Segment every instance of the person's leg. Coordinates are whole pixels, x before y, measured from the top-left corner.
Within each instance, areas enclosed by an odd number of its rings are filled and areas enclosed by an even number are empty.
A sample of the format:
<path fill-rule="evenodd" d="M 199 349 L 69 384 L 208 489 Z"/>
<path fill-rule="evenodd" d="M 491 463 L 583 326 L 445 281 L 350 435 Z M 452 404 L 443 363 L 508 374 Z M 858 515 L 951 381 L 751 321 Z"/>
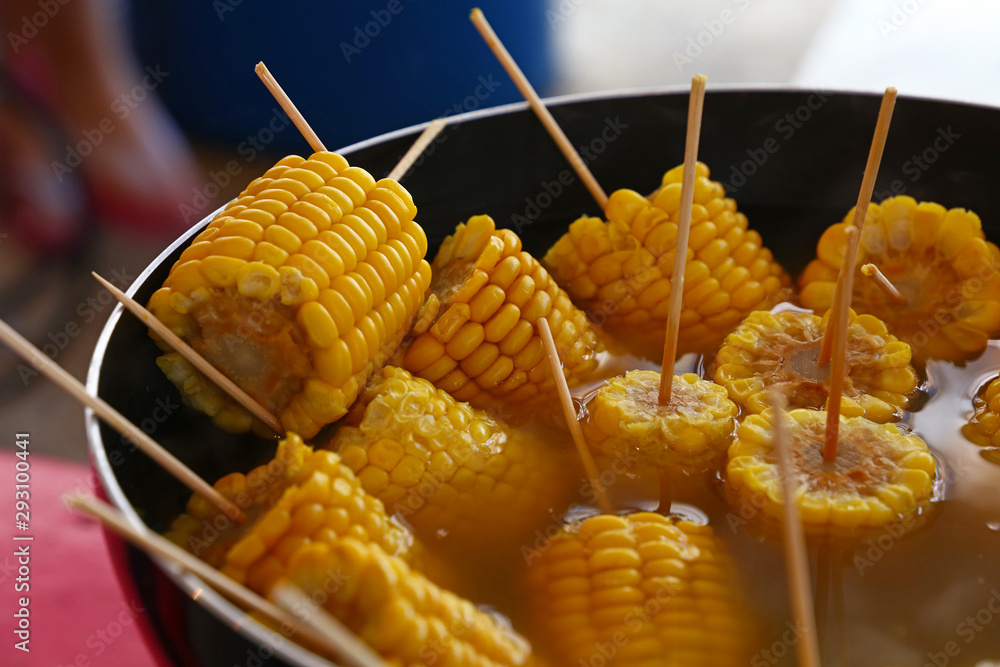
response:
<path fill-rule="evenodd" d="M 192 190 L 201 180 L 187 143 L 150 88 L 158 86 L 155 62 L 147 70 L 133 56 L 126 39 L 125 24 L 115 0 L 73 0 L 65 4 L 53 3 L 54 15 L 41 20 L 38 0 L 6 0 L 0 4 L 6 66 L 20 86 L 42 98 L 62 124 L 70 143 L 53 155 L 50 166 L 57 179 L 70 173 L 82 175 L 90 188 L 98 216 L 111 225 L 173 239 L 186 226 L 179 212 L 180 204 L 190 199 Z"/>

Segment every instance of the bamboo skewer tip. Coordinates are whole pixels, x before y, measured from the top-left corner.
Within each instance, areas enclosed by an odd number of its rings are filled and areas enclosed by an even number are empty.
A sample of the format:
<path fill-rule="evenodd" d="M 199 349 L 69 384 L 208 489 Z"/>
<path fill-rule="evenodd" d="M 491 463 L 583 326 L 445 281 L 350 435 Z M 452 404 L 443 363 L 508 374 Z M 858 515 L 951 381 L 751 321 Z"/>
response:
<path fill-rule="evenodd" d="M 608 196 L 595 178 L 587 165 L 556 121 L 515 61 L 490 25 L 480 8 L 473 8 L 470 13 L 470 19 L 486 43 L 537 116 L 592 196 L 603 211 L 607 207 Z"/>
<path fill-rule="evenodd" d="M 254 69 L 258 76 L 307 141 L 314 152 L 327 151 L 326 147 L 298 109 L 262 61 L 259 61 Z"/>

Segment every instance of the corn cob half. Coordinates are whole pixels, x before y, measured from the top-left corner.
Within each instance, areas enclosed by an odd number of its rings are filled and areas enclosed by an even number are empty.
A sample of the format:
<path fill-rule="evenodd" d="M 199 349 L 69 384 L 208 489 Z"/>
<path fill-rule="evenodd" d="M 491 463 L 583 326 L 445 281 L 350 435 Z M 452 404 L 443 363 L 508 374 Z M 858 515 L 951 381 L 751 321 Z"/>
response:
<path fill-rule="evenodd" d="M 962 432 L 972 442 L 985 448 L 981 452 L 981 456 L 992 463 L 1000 465 L 1000 378 L 995 378 L 984 387 L 973 399 L 974 413 L 968 424 L 964 426 Z"/>
<path fill-rule="evenodd" d="M 755 311 L 727 338 L 717 353 L 709 372 L 713 379 L 728 390 L 730 398 L 748 413 L 759 413 L 768 407 L 766 389 L 775 385 L 784 389 L 791 408 L 824 408 L 827 401 L 830 367 L 818 365 L 819 352 L 826 329 L 826 319 L 807 312 L 781 312 Z M 842 414 L 847 417 L 863 416 L 870 420 L 881 423 L 900 419 L 919 383 L 918 375 L 910 365 L 910 347 L 889 333 L 885 324 L 873 315 L 857 315 L 851 310 L 849 318 L 846 364 L 847 373 L 841 404 Z"/>
<path fill-rule="evenodd" d="M 402 364 L 405 369 L 475 407 L 496 409 L 506 405 L 520 405 L 554 395 L 554 383 L 547 364 L 542 340 L 535 330 L 535 321 L 544 316 L 553 331 L 570 387 L 593 376 L 599 365 L 598 354 L 605 348 L 599 333 L 536 259 L 522 249 L 521 241 L 512 230 L 497 229 L 491 217 L 480 214 L 459 225 L 453 235 L 445 239 L 433 263 L 434 281 L 431 288 L 440 307 L 425 320 L 422 316 L 416 337 L 407 349 Z"/>
<path fill-rule="evenodd" d="M 837 459 L 827 464 L 822 458 L 827 412 L 797 408 L 787 413 L 788 439 L 794 471 L 799 485 L 795 498 L 806 534 L 848 536 L 895 521 L 910 521 L 926 507 L 932 498 L 937 471 L 936 462 L 925 443 L 918 436 L 903 434 L 894 424 L 877 424 L 861 417 L 841 418 Z M 738 495 L 761 508 L 766 517 L 780 522 L 782 514 L 782 499 L 776 450 L 773 443 L 773 412 L 769 409 L 761 413 L 748 416 L 739 427 L 736 439 L 729 449 L 726 481 Z"/>
<path fill-rule="evenodd" d="M 286 572 L 291 558 L 300 550 L 311 544 L 332 544 L 346 537 L 377 544 L 388 553 L 414 560 L 416 552 L 413 537 L 407 530 L 390 520 L 381 501 L 366 493 L 356 477 L 334 452 L 311 449 L 296 434 L 289 434 L 280 442 L 273 460 L 246 473 L 232 473 L 215 482 L 215 488 L 243 509 L 250 522 L 238 527 L 203 497 L 193 494 L 184 513 L 176 519 L 165 536 L 219 569 L 232 578 L 258 592 L 264 592 Z"/>
<path fill-rule="evenodd" d="M 334 153 L 320 152 L 306 158 L 287 156 L 254 182 L 207 225 L 182 254 L 163 285 L 150 299 L 149 310 L 243 389 L 280 418 L 284 427 L 307 438 L 344 414 L 372 371 L 386 362 L 407 331 L 430 283 L 430 267 L 424 259 L 428 242 L 414 219 L 416 209 L 409 194 L 394 180 L 376 180 Z M 191 405 L 210 414 L 219 426 L 236 431 L 249 429 L 252 419 L 177 355 L 168 353 L 158 362 Z"/>
<path fill-rule="evenodd" d="M 551 248 L 542 261 L 559 283 L 565 287 L 575 303 L 591 314 L 591 318 L 639 354 L 656 360 L 662 355 L 676 240 L 683 166 L 667 171 L 661 188 L 649 200 L 633 190 L 622 189 L 611 194 L 605 212 L 607 221 L 585 216 L 572 223 L 567 233 Z M 790 280 L 765 247 L 758 233 L 748 228 L 747 216 L 737 211 L 735 201 L 725 197 L 722 184 L 709 180 L 709 169 L 698 162 L 679 333 L 679 352 L 711 352 L 751 310 L 768 308 L 786 297 Z"/>
<path fill-rule="evenodd" d="M 596 452 L 608 458 L 628 458 L 628 452 L 637 452 L 641 460 L 658 468 L 678 467 L 688 472 L 697 472 L 709 468 L 715 459 L 721 457 L 733 440 L 738 408 L 727 396 L 724 388 L 690 373 L 674 376 L 671 404 L 667 406 L 659 406 L 658 399 L 660 376 L 659 372 L 635 370 L 611 379 L 601 388 L 587 405 L 588 416 L 583 426 L 583 433 L 589 444 Z"/>
<path fill-rule="evenodd" d="M 299 549 L 289 561 L 286 578 L 309 595 L 318 594 L 324 608 L 341 621 L 392 665 L 417 665 L 511 667 L 530 664 L 531 648 L 527 641 L 490 615 L 478 609 L 470 602 L 438 586 L 410 568 L 402 559 L 388 554 L 377 544 L 346 537 L 333 543 L 313 543 Z"/>
<path fill-rule="evenodd" d="M 870 206 L 859 249 L 857 270 L 866 263 L 874 263 L 905 297 L 906 303 L 901 306 L 893 302 L 870 280 L 860 275 L 856 278 L 852 306 L 857 312 L 874 314 L 883 320 L 894 334 L 911 346 L 914 359 L 921 363 L 928 359 L 959 361 L 970 358 L 984 350 L 990 337 L 1000 332 L 1000 249 L 985 239 L 980 219 L 974 212 L 956 208 L 948 210 L 934 202 L 917 202 L 912 197 L 898 196 Z M 846 232 L 853 220 L 853 208 L 843 220 L 827 229 L 817 245 L 817 258 L 809 264 L 801 277 L 803 305 L 818 312 L 825 312 L 832 303 L 836 280 L 846 245 Z"/>
<path fill-rule="evenodd" d="M 622 515 L 597 515 L 566 526 L 541 549 L 529 567 L 527 582 L 538 638 L 535 645 L 546 648 L 555 665 L 571 666 L 601 664 L 611 667 L 651 666 L 666 667 L 723 667 L 748 664 L 753 633 L 751 619 L 745 608 L 732 564 L 723 545 L 709 526 L 647 512 Z"/>
<path fill-rule="evenodd" d="M 328 447 L 339 452 L 343 462 L 355 472 L 365 490 L 382 501 L 391 513 L 403 516 L 426 541 L 444 533 L 457 543 L 477 545 L 517 544 L 543 521 L 550 509 L 567 500 L 570 482 L 565 470 L 576 470 L 567 457 L 568 448 L 558 448 L 529 429 L 512 429 L 480 410 L 455 400 L 449 394 L 399 368 L 387 367 L 375 375 Z"/>

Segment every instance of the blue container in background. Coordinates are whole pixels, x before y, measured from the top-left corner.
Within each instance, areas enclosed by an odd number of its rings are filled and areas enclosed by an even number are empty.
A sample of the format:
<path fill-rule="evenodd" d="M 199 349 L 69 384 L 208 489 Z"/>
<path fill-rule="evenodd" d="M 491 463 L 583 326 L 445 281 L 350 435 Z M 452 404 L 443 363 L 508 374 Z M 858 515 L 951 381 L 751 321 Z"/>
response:
<path fill-rule="evenodd" d="M 328 148 L 333 149 L 391 130 L 439 117 L 519 100 L 521 96 L 469 20 L 470 2 L 414 0 L 364 0 L 357 2 L 252 2 L 248 0 L 182 0 L 168 3 L 151 0 L 136 0 L 132 6 L 133 36 L 140 63 L 168 73 L 158 92 L 183 127 L 198 137 L 238 146 L 253 136 L 257 145 L 272 136 L 265 148 L 275 152 L 307 152 L 308 147 L 291 124 L 274 133 L 276 104 L 254 72 L 255 63 L 263 60 Z M 479 0 L 479 6 L 536 89 L 544 95 L 553 82 L 545 2 L 529 0 Z"/>

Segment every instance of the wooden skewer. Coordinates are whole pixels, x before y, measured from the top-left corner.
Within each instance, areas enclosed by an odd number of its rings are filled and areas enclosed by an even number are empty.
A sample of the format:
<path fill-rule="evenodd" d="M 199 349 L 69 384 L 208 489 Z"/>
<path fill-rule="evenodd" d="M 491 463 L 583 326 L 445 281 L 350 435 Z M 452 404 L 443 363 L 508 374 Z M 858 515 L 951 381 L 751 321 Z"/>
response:
<path fill-rule="evenodd" d="M 699 74 L 693 77 L 689 103 L 682 184 L 678 222 L 671 287 L 660 380 L 658 402 L 662 407 L 670 404 L 676 359 L 685 270 L 696 174 L 696 167 L 706 83 L 707 79 L 704 75 Z"/>
<path fill-rule="evenodd" d="M 292 614 L 300 614 L 303 608 L 292 605 L 297 599 L 285 589 L 276 604 L 261 597 L 151 530 L 132 526 L 120 511 L 101 501 L 76 493 L 64 496 L 64 502 L 70 509 L 96 519 L 109 529 L 146 552 L 169 560 L 188 572 L 197 576 L 226 597 L 245 607 L 261 612 L 279 625 L 293 628 L 297 634 L 338 656 L 353 667 L 384 667 L 384 661 L 371 649 L 333 617 L 323 610 L 309 606 L 309 615 L 303 620 Z"/>
<path fill-rule="evenodd" d="M 871 263 L 864 264 L 861 270 L 863 275 L 870 278 L 893 302 L 897 306 L 902 306 L 906 304 L 906 299 L 894 284 L 881 272 L 877 266 Z"/>
<path fill-rule="evenodd" d="M 885 90 L 873 140 L 870 150 L 852 224 L 854 235 L 849 237 L 848 248 L 845 254 L 838 278 L 834 304 L 836 309 L 828 321 L 819 363 L 824 363 L 823 350 L 829 348 L 831 371 L 830 389 L 827 402 L 827 419 L 825 445 L 823 455 L 825 461 L 832 462 L 836 458 L 839 429 L 840 402 L 843 389 L 843 377 L 845 370 L 848 310 L 852 299 L 856 260 L 862 232 L 866 219 L 889 128 L 897 92 L 895 88 L 890 87 Z M 830 337 L 835 329 L 837 338 Z M 834 349 L 833 342 L 838 343 Z"/>
<path fill-rule="evenodd" d="M 498 37 L 479 8 L 474 8 L 470 15 L 470 19 L 540 120 L 600 207 L 603 211 L 607 204 L 608 197 L 590 171 L 586 164 L 543 103 L 525 76 Z"/>
<path fill-rule="evenodd" d="M 897 94 L 897 90 L 890 86 L 884 93 L 870 150 L 852 222 L 852 228 L 858 229 L 858 233 L 853 242 L 849 242 L 843 258 L 834 296 L 834 305 L 840 299 L 845 283 L 849 282 L 849 286 L 853 288 L 854 269 L 861 238 L 861 232 L 867 219 L 869 206 L 887 136 Z M 819 364 L 824 365 L 830 362 L 832 349 L 831 327 L 835 323 L 831 320 L 828 326 L 819 358 Z M 851 301 L 851 292 L 848 292 L 848 301 Z"/>
<path fill-rule="evenodd" d="M 320 606 L 300 588 L 286 582 L 279 582 L 269 591 L 268 598 L 282 609 L 295 614 L 302 624 L 318 635 L 328 638 L 327 644 L 336 646 L 336 652 L 350 664 L 356 667 L 386 666 L 381 656 L 361 640 L 335 617 Z"/>
<path fill-rule="evenodd" d="M 443 129 L 447 124 L 446 118 L 438 118 L 431 122 L 425 129 L 389 174 L 387 178 L 399 181 L 416 160 Z"/>
<path fill-rule="evenodd" d="M 285 432 L 280 422 L 276 417 L 216 368 L 140 304 L 95 272 L 91 272 L 93 276 L 122 303 L 125 308 L 131 312 L 189 362 L 242 406 L 278 434 Z"/>
<path fill-rule="evenodd" d="M 781 391 L 773 388 L 768 392 L 769 400 L 774 416 L 774 428 L 773 437 L 777 451 L 782 480 L 782 492 L 784 507 L 784 544 L 791 601 L 797 625 L 803 635 L 796 648 L 799 665 L 803 667 L 820 667 L 819 648 L 811 585 L 808 569 L 805 542 L 797 506 L 794 501 L 795 483 L 785 425 L 786 398 Z"/>
<path fill-rule="evenodd" d="M 597 468 L 590 451 L 583 436 L 565 377 L 563 373 L 559 356 L 546 318 L 539 318 L 536 323 L 536 327 L 542 339 L 546 352 L 566 422 L 587 476 L 596 496 L 599 508 L 605 513 L 610 513 L 614 510 L 600 483 Z"/>
<path fill-rule="evenodd" d="M 287 114 L 314 151 L 326 151 L 325 146 L 297 108 L 266 67 L 262 61 L 255 66 L 255 72 Z"/>
<path fill-rule="evenodd" d="M 157 443 L 147 434 L 129 421 L 103 400 L 90 394 L 84 385 L 26 340 L 5 322 L 0 319 L 0 339 L 41 373 L 45 375 L 82 404 L 92 409 L 100 418 L 126 437 L 193 492 L 203 496 L 234 521 L 243 522 L 245 518 L 239 507 L 227 499 L 192 470 Z"/>

